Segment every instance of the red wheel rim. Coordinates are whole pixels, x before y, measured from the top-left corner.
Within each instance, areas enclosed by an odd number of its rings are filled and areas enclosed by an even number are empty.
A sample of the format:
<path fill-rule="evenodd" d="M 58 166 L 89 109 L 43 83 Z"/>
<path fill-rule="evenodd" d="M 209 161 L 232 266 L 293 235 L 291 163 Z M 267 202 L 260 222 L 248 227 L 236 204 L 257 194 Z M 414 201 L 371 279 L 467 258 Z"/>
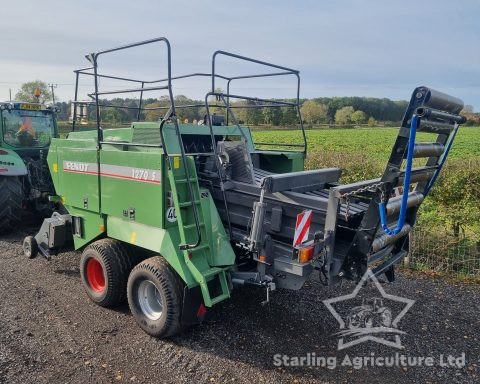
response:
<path fill-rule="evenodd" d="M 86 270 L 86 275 L 88 283 L 91 289 L 95 292 L 100 293 L 104 291 L 105 287 L 105 279 L 102 266 L 98 260 L 91 258 L 87 261 Z"/>

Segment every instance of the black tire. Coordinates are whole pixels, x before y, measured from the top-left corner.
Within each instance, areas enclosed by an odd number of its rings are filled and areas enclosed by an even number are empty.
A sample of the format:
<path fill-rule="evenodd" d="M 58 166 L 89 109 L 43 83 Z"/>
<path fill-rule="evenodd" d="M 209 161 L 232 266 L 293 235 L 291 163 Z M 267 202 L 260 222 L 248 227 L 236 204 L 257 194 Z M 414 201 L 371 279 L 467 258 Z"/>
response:
<path fill-rule="evenodd" d="M 32 236 L 26 236 L 23 242 L 23 248 L 24 254 L 27 258 L 32 259 L 34 259 L 38 254 L 38 245 L 36 239 Z"/>
<path fill-rule="evenodd" d="M 18 177 L 8 176 L 2 176 L 0 179 L 0 233 L 6 233 L 15 229 L 19 226 L 21 218 L 23 195 L 23 190 L 21 182 Z"/>
<path fill-rule="evenodd" d="M 172 336 L 181 331 L 181 314 L 182 308 L 184 283 L 174 270 L 170 267 L 167 261 L 161 256 L 156 256 L 143 261 L 134 268 L 130 274 L 128 281 L 127 291 L 129 306 L 132 313 L 138 325 L 148 334 L 154 337 L 163 338 Z M 161 302 L 162 308 L 159 316 L 158 307 L 154 308 L 158 312 L 149 312 L 145 309 L 146 293 L 150 292 L 149 297 L 152 298 L 152 290 L 155 290 L 157 302 Z M 147 286 L 150 287 L 154 286 L 149 292 Z M 140 295 L 143 295 L 144 299 L 140 299 Z M 156 306 L 152 305 L 150 309 Z"/>
<path fill-rule="evenodd" d="M 108 238 L 97 241 L 91 244 L 83 251 L 80 262 L 80 270 L 82 282 L 86 292 L 90 299 L 97 304 L 103 307 L 112 307 L 120 304 L 124 302 L 126 298 L 126 289 L 129 274 L 135 264 L 135 258 L 120 241 Z"/>

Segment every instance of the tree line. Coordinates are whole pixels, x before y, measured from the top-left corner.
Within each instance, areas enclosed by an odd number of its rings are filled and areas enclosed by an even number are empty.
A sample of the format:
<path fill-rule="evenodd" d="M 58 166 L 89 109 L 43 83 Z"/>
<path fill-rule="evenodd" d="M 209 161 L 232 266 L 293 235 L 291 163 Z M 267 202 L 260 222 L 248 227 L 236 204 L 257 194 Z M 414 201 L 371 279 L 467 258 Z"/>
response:
<path fill-rule="evenodd" d="M 308 99 L 300 100 L 300 111 L 304 124 L 311 126 L 322 124 L 351 125 L 360 125 L 365 124 L 374 125 L 378 122 L 387 122 L 398 123 L 402 118 L 407 105 L 407 101 L 394 101 L 386 99 L 365 98 L 357 97 L 354 106 L 347 104 L 353 98 L 347 97 L 334 97 L 336 98 Z M 291 126 L 299 123 L 296 106 L 280 105 L 272 107 L 264 107 L 259 103 L 250 100 L 246 101 L 242 100 L 230 103 L 236 119 L 241 123 L 256 126 L 265 124 L 276 126 Z M 101 120 L 108 122 L 126 123 L 137 120 L 139 100 L 127 98 L 115 98 L 107 100 L 100 100 L 100 104 L 109 105 L 100 109 Z M 206 109 L 202 101 L 189 98 L 179 94 L 175 99 L 177 117 L 182 121 L 188 120 L 190 122 L 203 119 L 206 113 Z M 170 105 L 170 100 L 167 96 L 156 99 L 144 99 L 142 105 L 145 109 L 140 112 L 140 120 L 151 121 L 157 121 L 164 116 Z M 71 102 L 57 102 L 61 110 L 58 120 L 67 120 L 71 113 Z M 209 108 L 210 112 L 219 115 L 225 115 L 226 111 L 223 102 L 212 100 Z M 95 120 L 95 109 L 93 105 L 87 108 L 87 120 Z M 292 103 L 296 100 L 280 100 Z"/>
<path fill-rule="evenodd" d="M 404 100 L 394 101 L 387 98 L 359 97 L 323 97 L 300 100 L 300 111 L 304 124 L 311 126 L 322 124 L 334 124 L 342 126 L 367 124 L 372 127 L 379 122 L 397 124 L 402 120 L 408 102 Z M 143 100 L 142 105 L 144 109 L 138 114 L 139 99 L 131 98 L 117 98 L 105 100 L 99 102 L 113 107 L 102 107 L 100 111 L 101 118 L 104 122 L 115 123 L 127 123 L 138 120 L 156 121 L 163 117 L 170 106 L 170 99 L 165 96 L 157 99 L 151 98 Z M 290 126 L 298 123 L 296 106 L 279 105 L 275 107 L 263 107 L 257 102 L 250 100 L 242 100 L 230 103 L 238 121 L 244 124 L 257 126 L 264 124 L 276 126 Z M 201 120 L 207 114 L 203 101 L 189 98 L 183 95 L 175 96 L 175 101 L 177 116 L 180 120 L 191 122 Z M 15 98 L 20 101 L 39 101 L 43 103 L 52 102 L 53 95 L 45 82 L 37 80 L 23 84 Z M 61 122 L 71 119 L 72 102 L 56 101 L 56 105 L 60 107 L 60 111 L 57 117 Z M 462 112 L 469 121 L 470 125 L 480 125 L 480 114 L 474 112 L 472 107 L 467 105 Z M 221 107 L 223 102 L 213 100 L 210 109 L 210 113 L 225 115 L 227 110 Z M 95 108 L 91 104 L 87 109 L 85 120 L 95 121 Z M 41 91 L 41 95 L 38 99 L 33 96 L 34 92 L 37 88 Z M 295 103 L 295 99 L 282 99 L 276 101 L 285 101 Z M 187 108 L 183 107 L 187 105 L 195 105 Z"/>

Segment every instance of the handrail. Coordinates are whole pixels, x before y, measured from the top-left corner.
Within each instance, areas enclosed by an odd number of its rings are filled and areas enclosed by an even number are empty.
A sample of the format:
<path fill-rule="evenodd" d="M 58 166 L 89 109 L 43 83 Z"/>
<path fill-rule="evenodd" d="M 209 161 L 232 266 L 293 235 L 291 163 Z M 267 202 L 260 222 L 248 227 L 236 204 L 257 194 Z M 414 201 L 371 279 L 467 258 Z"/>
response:
<path fill-rule="evenodd" d="M 99 74 L 97 74 L 97 77 L 112 79 L 116 80 L 133 82 L 142 83 L 142 80 L 139 80 L 121 77 L 109 75 Z M 90 76 L 94 76 L 94 73 L 89 72 L 85 72 L 88 70 L 92 70 L 94 68 L 92 67 L 73 71 L 79 74 Z"/>
<path fill-rule="evenodd" d="M 160 42 L 166 43 L 167 51 L 167 71 L 168 79 L 167 90 L 168 88 L 171 102 L 173 115 L 175 115 L 175 109 L 173 101 L 173 94 L 171 88 L 171 47 L 168 39 L 161 37 L 151 39 L 139 42 L 129 44 L 93 53 L 87 55 L 87 58 L 93 65 L 95 97 L 98 143 L 99 149 L 103 140 L 102 131 L 100 127 L 100 107 L 98 95 L 99 95 L 98 72 L 98 59 L 101 55 L 140 46 Z M 77 83 L 77 89 L 78 87 L 78 81 Z"/>
<path fill-rule="evenodd" d="M 221 55 L 231 57 L 241 60 L 258 64 L 273 68 L 282 70 L 284 72 L 277 72 L 266 74 L 261 74 L 238 76 L 231 77 L 227 82 L 227 92 L 225 95 L 227 102 L 227 112 L 230 107 L 230 97 L 235 98 L 235 95 L 230 95 L 230 85 L 233 80 L 243 79 L 247 79 L 273 76 L 292 75 L 296 76 L 297 82 L 296 103 L 287 104 L 295 107 L 302 134 L 303 142 L 304 140 L 303 152 L 306 157 L 307 153 L 307 140 L 300 109 L 300 78 L 299 71 L 294 69 L 263 61 L 232 53 L 220 50 L 215 52 L 212 57 L 212 88 L 211 92 L 215 92 L 215 79 L 217 75 L 215 72 L 216 64 L 216 56 Z M 228 111 L 227 113 L 227 126 L 228 124 Z M 274 100 L 266 100 L 271 102 Z"/>
<path fill-rule="evenodd" d="M 197 72 L 195 73 L 187 74 L 183 75 L 175 76 L 170 79 L 175 80 L 176 80 L 188 78 L 193 77 L 209 77 L 212 75 L 209 73 L 203 73 Z M 155 83 L 167 81 L 169 79 L 164 78 L 164 79 L 155 80 L 151 81 L 145 81 L 145 83 Z M 229 77 L 224 76 L 220 75 L 216 75 L 216 76 L 225 80 L 229 80 Z"/>
<path fill-rule="evenodd" d="M 168 86 L 158 86 L 156 87 L 145 87 L 129 89 L 123 89 L 110 91 L 106 91 L 89 94 L 87 95 L 98 95 L 120 94 L 123 93 L 141 92 L 148 91 L 160 90 L 164 90 L 168 89 Z"/>
<path fill-rule="evenodd" d="M 227 96 L 232 98 L 252 101 L 269 102 L 276 104 L 280 106 L 296 106 L 296 103 L 288 102 L 280 100 L 268 99 L 259 98 L 247 96 L 240 95 L 226 94 L 222 92 L 218 92 L 212 91 L 207 94 L 210 96 L 214 96 L 223 97 Z"/>
<path fill-rule="evenodd" d="M 250 62 L 270 67 L 283 70 L 288 72 L 292 74 L 298 74 L 299 71 L 290 68 L 259 60 L 240 55 L 228 52 L 222 50 L 218 50 L 213 53 L 212 59 L 212 87 L 211 91 L 214 92 L 215 90 L 215 61 L 217 56 L 220 55 L 236 58 L 241 60 Z M 244 78 L 249 78 L 248 76 Z"/>

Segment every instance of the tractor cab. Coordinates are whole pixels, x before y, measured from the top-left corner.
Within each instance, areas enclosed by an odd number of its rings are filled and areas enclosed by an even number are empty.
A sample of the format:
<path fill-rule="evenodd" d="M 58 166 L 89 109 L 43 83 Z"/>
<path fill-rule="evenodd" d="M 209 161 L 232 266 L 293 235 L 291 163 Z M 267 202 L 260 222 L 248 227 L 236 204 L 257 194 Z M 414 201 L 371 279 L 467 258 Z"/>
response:
<path fill-rule="evenodd" d="M 55 115 L 57 107 L 48 107 L 38 103 L 16 102 L 0 102 L 0 201 L 2 205 L 3 213 L 0 219 L 0 233 L 13 230 L 19 225 L 23 208 L 28 208 L 28 211 L 45 216 L 51 214 L 52 205 L 48 200 L 48 196 L 54 193 L 52 181 L 47 165 L 46 158 L 53 137 L 58 137 Z"/>
<path fill-rule="evenodd" d="M 58 133 L 55 118 L 55 111 L 56 107 L 47 107 L 38 103 L 9 102 L 7 103 L 0 103 L 0 121 L 1 147 L 12 150 L 17 153 L 20 157 L 31 157 L 35 158 L 39 157 L 40 151 L 47 151 L 52 138 L 58 136 Z"/>

